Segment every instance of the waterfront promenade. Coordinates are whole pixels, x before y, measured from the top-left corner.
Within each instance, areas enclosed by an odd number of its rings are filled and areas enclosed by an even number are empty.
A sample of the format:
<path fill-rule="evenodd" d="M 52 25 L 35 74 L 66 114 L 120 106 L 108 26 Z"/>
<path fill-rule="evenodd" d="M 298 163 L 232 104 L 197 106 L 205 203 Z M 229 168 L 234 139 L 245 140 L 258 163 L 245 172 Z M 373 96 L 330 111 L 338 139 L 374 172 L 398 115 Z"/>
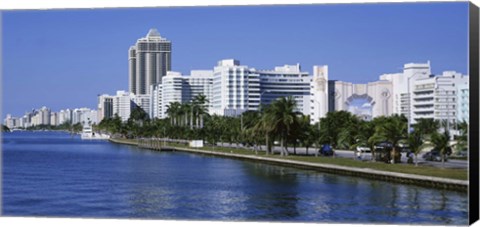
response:
<path fill-rule="evenodd" d="M 167 143 L 161 140 L 141 139 L 137 140 L 127 139 L 110 139 L 111 142 L 137 146 L 148 149 L 168 151 L 180 151 L 200 154 L 263 162 L 305 169 L 310 169 L 324 172 L 355 176 L 388 181 L 432 187 L 464 191 L 468 191 L 468 182 L 462 174 L 461 170 L 449 169 L 451 170 L 439 169 L 435 167 L 420 167 L 393 165 L 381 163 L 369 163 L 343 158 L 319 157 L 291 156 L 283 157 L 276 155 L 265 155 L 261 151 L 257 156 L 254 152 L 245 150 L 242 152 L 237 149 L 224 149 L 211 147 L 198 149 L 189 148 L 186 143 L 188 141 L 176 141 L 179 143 Z M 433 170 L 438 169 L 437 172 L 449 171 L 451 173 L 457 173 L 446 177 L 432 176 L 427 176 L 432 172 L 424 170 Z M 405 168 L 403 172 L 399 171 L 398 167 Z M 415 170 L 420 174 L 414 174 Z M 385 168 L 378 168 L 380 166 Z"/>

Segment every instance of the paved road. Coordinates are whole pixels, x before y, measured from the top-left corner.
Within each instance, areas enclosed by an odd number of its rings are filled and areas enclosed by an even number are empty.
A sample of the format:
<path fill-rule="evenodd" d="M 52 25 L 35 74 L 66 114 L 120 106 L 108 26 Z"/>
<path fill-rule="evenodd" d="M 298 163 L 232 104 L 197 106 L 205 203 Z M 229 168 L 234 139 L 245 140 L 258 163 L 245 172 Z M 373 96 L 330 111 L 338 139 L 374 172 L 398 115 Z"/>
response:
<path fill-rule="evenodd" d="M 445 168 L 451 168 L 468 169 L 468 161 L 462 160 L 448 160 L 445 164 Z M 422 165 L 438 167 L 442 167 L 442 162 L 429 161 L 423 160 L 422 156 L 425 152 L 418 154 L 418 161 L 419 165 Z M 335 150 L 335 155 L 338 157 L 349 158 L 353 159 L 355 155 L 354 151 L 344 150 Z M 306 148 L 302 147 L 296 147 L 296 155 L 306 155 Z M 360 156 L 362 160 L 371 160 L 371 153 L 364 153 Z M 216 145 L 226 147 L 231 147 L 235 148 L 238 144 L 219 143 Z M 407 158 L 405 153 L 402 153 L 401 160 L 402 164 L 407 164 Z M 309 148 L 308 155 L 313 155 L 317 152 L 317 148 Z M 281 148 L 278 146 L 274 146 L 272 150 L 276 153 L 280 153 Z M 289 154 L 294 154 L 294 150 L 293 147 L 289 147 L 288 150 Z M 238 146 L 240 148 L 246 148 L 240 144 Z M 261 146 L 261 149 L 264 150 L 264 146 Z M 249 148 L 252 149 L 254 148 Z"/>

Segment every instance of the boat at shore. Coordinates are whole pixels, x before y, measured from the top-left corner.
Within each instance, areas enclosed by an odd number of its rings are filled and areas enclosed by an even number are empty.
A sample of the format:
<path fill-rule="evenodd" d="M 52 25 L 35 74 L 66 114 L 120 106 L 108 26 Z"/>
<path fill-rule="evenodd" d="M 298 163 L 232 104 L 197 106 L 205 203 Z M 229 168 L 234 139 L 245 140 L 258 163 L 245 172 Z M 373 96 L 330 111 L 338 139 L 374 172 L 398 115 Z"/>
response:
<path fill-rule="evenodd" d="M 84 126 L 82 131 L 80 135 L 81 135 L 81 139 L 105 139 L 105 140 L 110 138 L 110 136 L 105 134 L 97 133 L 93 132 L 93 130 L 91 126 Z"/>

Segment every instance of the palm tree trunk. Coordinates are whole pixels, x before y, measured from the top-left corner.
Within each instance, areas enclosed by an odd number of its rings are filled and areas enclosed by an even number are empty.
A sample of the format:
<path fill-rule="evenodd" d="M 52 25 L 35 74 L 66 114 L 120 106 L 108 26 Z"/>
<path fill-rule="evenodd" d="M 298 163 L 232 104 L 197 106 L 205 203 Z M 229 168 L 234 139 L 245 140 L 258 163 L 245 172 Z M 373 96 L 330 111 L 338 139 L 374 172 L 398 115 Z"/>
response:
<path fill-rule="evenodd" d="M 442 159 L 442 168 L 446 167 L 445 166 L 445 151 L 442 151 L 441 155 Z"/>
<path fill-rule="evenodd" d="M 393 164 L 395 164 L 395 157 L 396 151 L 395 146 L 394 144 L 391 152 L 391 159 L 392 157 L 391 162 Z"/>
<path fill-rule="evenodd" d="M 196 128 L 199 128 L 200 124 L 200 118 L 198 113 L 196 116 Z"/>
<path fill-rule="evenodd" d="M 193 129 L 193 110 L 191 110 L 190 117 L 190 129 Z"/>
<path fill-rule="evenodd" d="M 415 166 L 418 166 L 417 154 L 415 154 Z"/>
<path fill-rule="evenodd" d="M 284 156 L 284 141 L 282 136 L 281 141 L 281 151 L 280 156 Z"/>
<path fill-rule="evenodd" d="M 269 143 L 268 133 L 266 133 L 266 142 L 265 147 L 266 155 L 270 154 L 269 153 L 269 145 L 268 147 Z"/>

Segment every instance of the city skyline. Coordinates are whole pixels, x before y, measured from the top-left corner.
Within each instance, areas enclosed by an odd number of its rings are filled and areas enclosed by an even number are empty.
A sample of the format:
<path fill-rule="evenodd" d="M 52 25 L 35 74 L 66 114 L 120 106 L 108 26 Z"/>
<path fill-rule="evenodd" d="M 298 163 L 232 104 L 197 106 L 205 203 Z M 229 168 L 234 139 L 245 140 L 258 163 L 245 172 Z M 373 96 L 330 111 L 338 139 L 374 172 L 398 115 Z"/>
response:
<path fill-rule="evenodd" d="M 172 71 L 186 73 L 192 70 L 211 69 L 219 59 L 234 58 L 260 69 L 268 69 L 279 65 L 300 63 L 303 71 L 311 72 L 312 65 L 329 65 L 330 79 L 361 83 L 375 81 L 380 74 L 400 72 L 403 64 L 411 62 L 425 62 L 429 60 L 433 63 L 434 75 L 446 70 L 453 70 L 467 74 L 467 18 L 465 13 L 468 3 L 421 3 L 415 4 L 320 5 L 308 6 L 195 7 L 175 8 L 88 10 L 21 11 L 4 13 L 4 82 L 3 117 L 8 113 L 18 116 L 35 107 L 48 106 L 54 110 L 81 107 L 95 108 L 97 95 L 122 90 L 128 90 L 128 48 L 140 37 L 144 37 L 150 28 L 157 28 L 162 36 L 172 41 Z M 128 28 L 119 27 L 126 19 L 116 21 L 126 14 L 136 14 L 141 18 L 124 24 Z M 168 17 L 173 15 L 178 21 L 134 23 L 160 17 Z M 93 20 L 99 21 L 89 28 L 74 29 L 79 25 L 86 25 Z M 409 27 L 417 36 L 401 35 L 407 33 Z M 383 16 L 386 20 L 378 22 L 378 16 Z M 446 35 L 450 30 L 456 36 Z M 197 23 L 189 23 L 194 17 Z M 251 25 L 252 20 L 256 20 L 257 24 Z M 263 19 L 261 15 L 272 15 Z M 34 18 L 36 23 L 30 23 Z"/>

